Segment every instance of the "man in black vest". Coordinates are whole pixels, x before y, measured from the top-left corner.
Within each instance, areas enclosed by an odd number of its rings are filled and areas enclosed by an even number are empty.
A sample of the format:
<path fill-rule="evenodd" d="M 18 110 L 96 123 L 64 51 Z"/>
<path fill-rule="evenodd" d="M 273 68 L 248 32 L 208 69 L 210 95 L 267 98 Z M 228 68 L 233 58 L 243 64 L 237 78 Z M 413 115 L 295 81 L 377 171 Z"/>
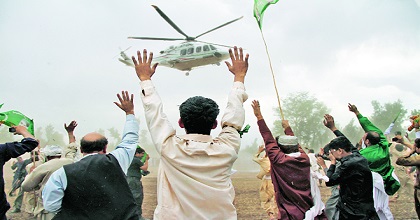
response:
<path fill-rule="evenodd" d="M 108 141 L 105 137 L 98 133 L 89 133 L 82 138 L 80 143 L 81 151 L 84 155 L 81 160 L 73 164 L 66 165 L 59 169 L 51 175 L 42 192 L 44 207 L 46 211 L 57 213 L 53 219 L 96 219 L 105 220 L 109 219 L 118 220 L 124 220 L 139 219 L 139 215 L 134 199 L 127 182 L 125 176 L 132 160 L 137 146 L 139 125 L 134 116 L 134 112 L 133 95 L 130 96 L 127 91 L 123 91 L 121 96 L 117 93 L 120 103 L 113 102 L 126 113 L 126 121 L 121 143 L 117 146 L 115 150 L 106 155 L 106 150 Z"/>

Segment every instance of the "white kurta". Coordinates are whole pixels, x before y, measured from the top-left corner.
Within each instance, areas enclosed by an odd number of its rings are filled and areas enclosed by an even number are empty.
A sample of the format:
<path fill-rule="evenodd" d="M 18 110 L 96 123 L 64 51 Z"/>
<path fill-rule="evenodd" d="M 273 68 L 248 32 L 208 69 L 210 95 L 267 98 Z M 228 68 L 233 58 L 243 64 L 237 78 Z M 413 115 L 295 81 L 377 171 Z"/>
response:
<path fill-rule="evenodd" d="M 392 220 L 394 219 L 389 207 L 389 197 L 386 193 L 384 187 L 383 179 L 380 174 L 376 173 L 377 172 L 372 172 L 373 184 L 373 196 L 375 209 L 377 213 L 380 220 Z"/>
<path fill-rule="evenodd" d="M 227 106 L 221 121 L 222 129 L 221 133 L 214 140 L 210 135 L 190 134 L 178 136 L 163 112 L 162 102 L 153 85 L 152 80 L 141 81 L 142 93 L 142 100 L 144 105 L 146 121 L 154 144 L 156 149 L 161 156 L 157 179 L 157 206 L 154 213 L 154 219 L 192 219 L 196 220 L 203 219 L 237 219 L 236 209 L 233 204 L 235 193 L 230 177 L 232 166 L 237 157 L 240 146 L 240 137 L 238 132 L 244 124 L 245 114 L 243 104 L 247 98 L 243 83 L 235 82 L 229 96 Z"/>

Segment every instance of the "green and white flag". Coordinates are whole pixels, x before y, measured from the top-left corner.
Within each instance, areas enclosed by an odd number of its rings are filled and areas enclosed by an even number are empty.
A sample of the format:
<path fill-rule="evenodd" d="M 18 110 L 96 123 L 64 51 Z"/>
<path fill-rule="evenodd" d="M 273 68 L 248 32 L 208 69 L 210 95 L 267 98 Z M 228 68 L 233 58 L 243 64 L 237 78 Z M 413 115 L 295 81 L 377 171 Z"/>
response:
<path fill-rule="evenodd" d="M 278 2 L 280 0 L 254 0 L 254 16 L 256 19 L 260 29 L 262 29 L 262 25 L 263 15 L 264 12 L 270 4 L 274 4 Z"/>
<path fill-rule="evenodd" d="M 34 125 L 33 120 L 24 115 L 20 112 L 15 110 L 13 110 L 9 111 L 0 113 L 0 124 L 4 124 L 10 127 L 13 126 L 22 126 L 26 127 L 31 134 L 34 135 Z M 1 104 L 0 107 L 1 109 L 1 106 L 4 104 Z"/>

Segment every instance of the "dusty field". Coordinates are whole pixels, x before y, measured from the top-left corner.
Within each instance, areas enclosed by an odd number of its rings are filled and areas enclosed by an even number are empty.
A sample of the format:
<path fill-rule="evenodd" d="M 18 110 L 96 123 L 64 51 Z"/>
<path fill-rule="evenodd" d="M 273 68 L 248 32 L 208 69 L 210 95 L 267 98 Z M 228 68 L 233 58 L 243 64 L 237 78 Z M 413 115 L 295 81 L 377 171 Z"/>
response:
<path fill-rule="evenodd" d="M 236 200 L 235 202 L 239 219 L 253 220 L 266 219 L 266 215 L 260 207 L 259 201 L 258 190 L 260 182 L 255 176 L 255 173 L 244 173 L 238 172 L 232 177 L 236 192 Z M 391 210 L 396 220 L 417 219 L 417 218 L 414 208 L 414 204 L 412 196 L 404 195 L 399 198 L 397 202 L 390 203 Z M 155 186 L 156 182 L 156 177 L 152 176 L 146 176 L 143 180 L 145 195 L 143 206 L 143 211 L 144 217 L 152 219 L 154 208 L 156 205 L 156 190 Z M 8 219 L 17 220 L 21 220 L 32 219 L 30 215 L 24 212 L 15 214 L 10 212 L 7 214 Z M 330 191 L 328 187 L 322 186 L 321 190 L 324 202 L 329 197 Z M 7 193 L 11 182 L 11 175 L 6 175 L 6 191 Z M 8 198 L 9 202 L 13 205 L 14 197 Z"/>

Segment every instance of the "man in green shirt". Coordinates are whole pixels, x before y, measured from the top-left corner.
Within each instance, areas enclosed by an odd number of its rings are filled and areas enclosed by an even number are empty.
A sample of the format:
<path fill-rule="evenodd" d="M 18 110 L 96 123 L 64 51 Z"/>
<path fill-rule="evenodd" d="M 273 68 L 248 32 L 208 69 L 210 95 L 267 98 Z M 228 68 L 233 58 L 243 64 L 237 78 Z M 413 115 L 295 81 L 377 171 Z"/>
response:
<path fill-rule="evenodd" d="M 126 178 L 131 191 L 133 195 L 141 217 L 140 220 L 144 220 L 146 219 L 142 217 L 142 204 L 144 196 L 143 192 L 143 188 L 141 180 L 143 173 L 143 172 L 147 173 L 149 156 L 147 154 L 144 149 L 143 149 L 139 146 L 137 146 L 135 155 L 127 171 L 127 176 Z"/>
<path fill-rule="evenodd" d="M 369 167 L 371 171 L 379 173 L 382 177 L 384 182 L 385 190 L 388 195 L 392 195 L 397 192 L 400 187 L 400 183 L 397 177 L 394 172 L 394 168 L 391 164 L 389 149 L 389 144 L 383 132 L 370 122 L 369 119 L 360 114 L 356 106 L 349 103 L 348 105 L 349 111 L 353 112 L 357 117 L 360 124 L 366 133 L 364 135 L 361 140 L 360 145 L 362 146 L 360 150 L 360 154 L 368 160 Z"/>

